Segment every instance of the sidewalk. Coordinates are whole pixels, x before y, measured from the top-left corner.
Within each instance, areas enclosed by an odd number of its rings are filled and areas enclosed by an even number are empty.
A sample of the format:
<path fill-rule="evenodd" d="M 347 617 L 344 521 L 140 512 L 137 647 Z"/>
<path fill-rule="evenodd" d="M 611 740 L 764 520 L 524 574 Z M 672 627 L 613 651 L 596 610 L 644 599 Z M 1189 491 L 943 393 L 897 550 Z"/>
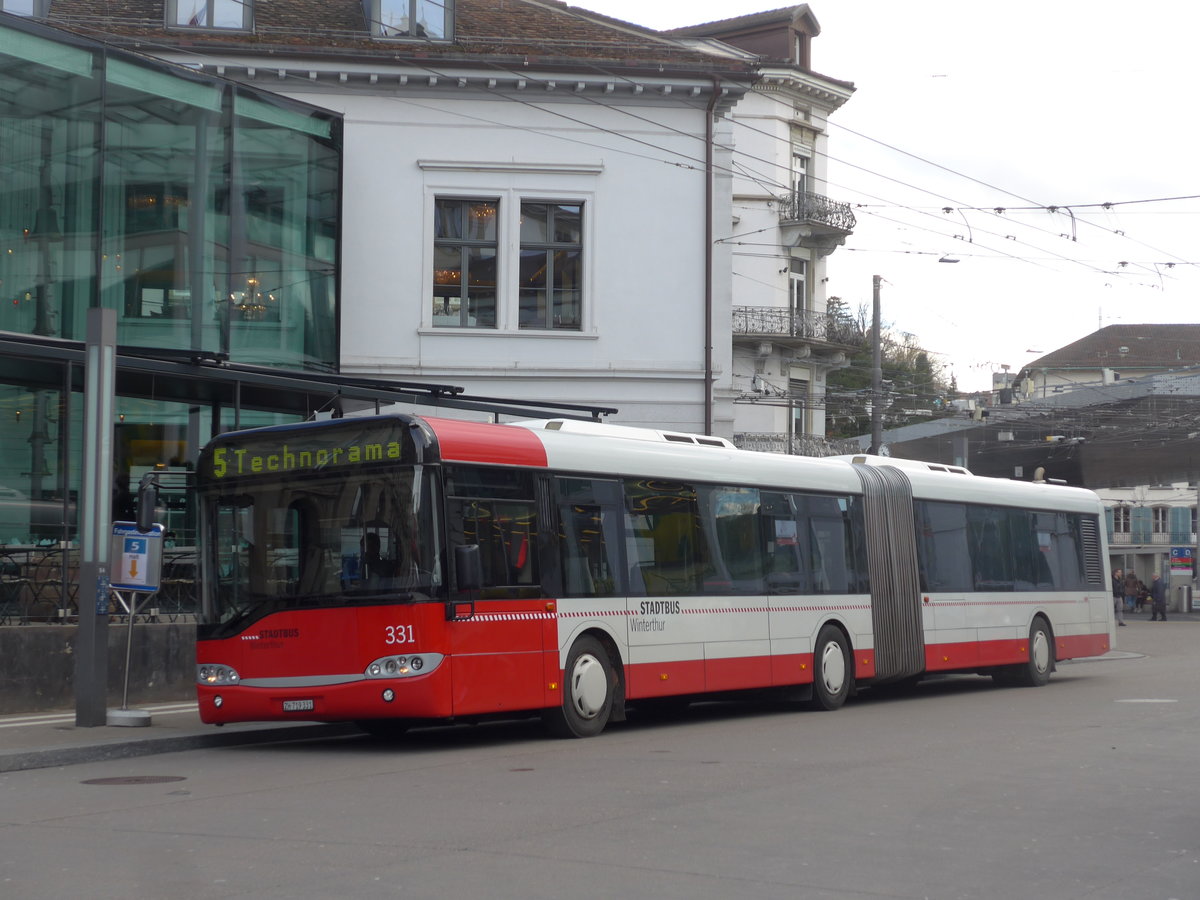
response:
<path fill-rule="evenodd" d="M 151 725 L 138 727 L 114 726 L 76 727 L 74 710 L 0 717 L 0 773 L 128 758 L 202 748 L 277 742 L 358 733 L 351 723 L 238 723 L 218 727 L 201 722 L 194 702 L 167 704 L 154 704 L 138 707 L 151 714 Z"/>

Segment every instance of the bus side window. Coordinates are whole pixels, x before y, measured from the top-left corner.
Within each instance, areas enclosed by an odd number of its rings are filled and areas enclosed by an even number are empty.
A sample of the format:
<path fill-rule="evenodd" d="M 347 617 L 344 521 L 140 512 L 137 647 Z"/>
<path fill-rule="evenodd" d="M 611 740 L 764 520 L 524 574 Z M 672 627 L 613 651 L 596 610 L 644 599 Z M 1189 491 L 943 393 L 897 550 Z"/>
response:
<path fill-rule="evenodd" d="M 852 556 L 853 546 L 849 516 L 843 510 L 838 498 L 811 496 L 806 498 L 806 504 L 812 589 L 813 593 L 848 593 L 851 589 L 853 563 Z"/>
<path fill-rule="evenodd" d="M 974 572 L 974 589 L 978 591 L 1001 591 L 1010 592 L 1014 590 L 1013 557 L 1008 511 L 1004 508 L 971 505 L 967 509 L 968 536 Z"/>
<path fill-rule="evenodd" d="M 762 595 L 765 591 L 765 548 L 760 490 L 749 487 L 710 487 L 699 489 L 703 525 L 706 531 L 707 545 L 712 548 L 711 559 L 712 572 L 705 578 L 704 593 L 711 594 Z"/>
<path fill-rule="evenodd" d="M 765 491 L 762 496 L 762 509 L 766 530 L 767 571 L 766 578 L 768 594 L 802 594 L 808 592 L 808 577 L 801 555 L 800 534 L 790 495 Z"/>
<path fill-rule="evenodd" d="M 965 592 L 973 590 L 972 558 L 967 536 L 967 509 L 965 504 L 937 501 L 918 501 L 914 504 L 918 560 L 922 590 L 932 592 Z"/>
<path fill-rule="evenodd" d="M 565 596 L 613 596 L 623 589 L 623 566 L 620 560 L 620 525 L 622 518 L 620 484 L 610 480 L 561 477 L 555 480 L 559 525 L 559 543 Z"/>
<path fill-rule="evenodd" d="M 626 548 L 630 569 L 630 594 L 638 594 L 639 579 L 644 586 L 640 593 L 649 596 L 673 596 L 702 593 L 702 587 L 715 571 L 701 526 L 696 492 L 690 485 L 647 479 L 626 482 Z"/>
<path fill-rule="evenodd" d="M 539 525 L 532 478 L 525 471 L 465 466 L 447 466 L 448 526 L 452 545 L 479 544 L 483 579 L 482 594 L 483 599 L 521 598 L 540 594 Z"/>

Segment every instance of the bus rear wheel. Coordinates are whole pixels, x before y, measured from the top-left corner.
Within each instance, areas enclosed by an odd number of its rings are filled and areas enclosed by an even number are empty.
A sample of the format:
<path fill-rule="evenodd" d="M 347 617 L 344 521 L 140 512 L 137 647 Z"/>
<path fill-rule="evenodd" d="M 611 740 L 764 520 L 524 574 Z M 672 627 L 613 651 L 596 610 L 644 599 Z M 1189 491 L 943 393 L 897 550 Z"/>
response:
<path fill-rule="evenodd" d="M 855 682 L 849 644 L 843 632 L 833 624 L 827 624 L 819 632 L 813 653 L 814 679 L 810 707 L 819 710 L 835 710 L 840 708 L 851 694 Z"/>
<path fill-rule="evenodd" d="M 1013 666 L 1006 666 L 993 672 L 993 679 L 998 685 L 1032 687 L 1043 686 L 1049 682 L 1055 664 L 1054 655 L 1054 644 L 1049 625 L 1043 617 L 1037 615 L 1031 624 L 1027 647 L 1027 661 Z"/>
<path fill-rule="evenodd" d="M 558 737 L 579 738 L 596 736 L 602 732 L 611 717 L 617 681 L 612 663 L 607 652 L 600 641 L 590 636 L 583 636 L 572 645 L 564 668 L 562 689 L 563 699 L 561 707 L 547 711 L 544 719 L 549 730 Z"/>
<path fill-rule="evenodd" d="M 1045 620 L 1039 616 L 1032 622 L 1028 643 L 1028 659 L 1017 671 L 1017 683 L 1026 686 L 1041 686 L 1048 683 L 1054 667 L 1054 645 L 1049 626 Z"/>

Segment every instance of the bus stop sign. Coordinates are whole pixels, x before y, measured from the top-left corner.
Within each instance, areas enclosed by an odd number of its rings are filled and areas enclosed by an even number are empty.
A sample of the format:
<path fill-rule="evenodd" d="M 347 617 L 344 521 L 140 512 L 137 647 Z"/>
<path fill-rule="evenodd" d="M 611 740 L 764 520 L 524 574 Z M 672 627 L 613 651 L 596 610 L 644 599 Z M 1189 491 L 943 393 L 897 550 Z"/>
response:
<path fill-rule="evenodd" d="M 164 528 L 163 524 L 154 524 L 150 531 L 140 532 L 135 522 L 114 522 L 111 541 L 110 566 L 111 574 L 110 585 L 112 589 L 149 593 L 159 591 L 161 577 Z"/>

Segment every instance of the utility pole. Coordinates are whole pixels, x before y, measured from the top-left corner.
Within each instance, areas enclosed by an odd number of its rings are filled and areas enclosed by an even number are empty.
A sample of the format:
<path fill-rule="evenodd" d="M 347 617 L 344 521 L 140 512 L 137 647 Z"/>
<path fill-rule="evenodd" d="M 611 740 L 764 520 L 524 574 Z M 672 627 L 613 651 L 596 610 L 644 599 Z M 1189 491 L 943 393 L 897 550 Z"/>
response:
<path fill-rule="evenodd" d="M 880 293 L 881 277 L 876 274 L 873 278 L 872 360 L 872 384 L 871 443 L 868 453 L 879 454 L 882 444 L 882 361 L 881 338 L 881 308 Z"/>
<path fill-rule="evenodd" d="M 84 440 L 80 527 L 81 545 L 78 606 L 79 622 L 75 652 L 75 677 L 76 725 L 82 727 L 105 725 L 108 678 L 109 535 L 111 530 L 113 435 L 115 383 L 116 313 L 113 309 L 92 308 L 87 311 Z"/>

